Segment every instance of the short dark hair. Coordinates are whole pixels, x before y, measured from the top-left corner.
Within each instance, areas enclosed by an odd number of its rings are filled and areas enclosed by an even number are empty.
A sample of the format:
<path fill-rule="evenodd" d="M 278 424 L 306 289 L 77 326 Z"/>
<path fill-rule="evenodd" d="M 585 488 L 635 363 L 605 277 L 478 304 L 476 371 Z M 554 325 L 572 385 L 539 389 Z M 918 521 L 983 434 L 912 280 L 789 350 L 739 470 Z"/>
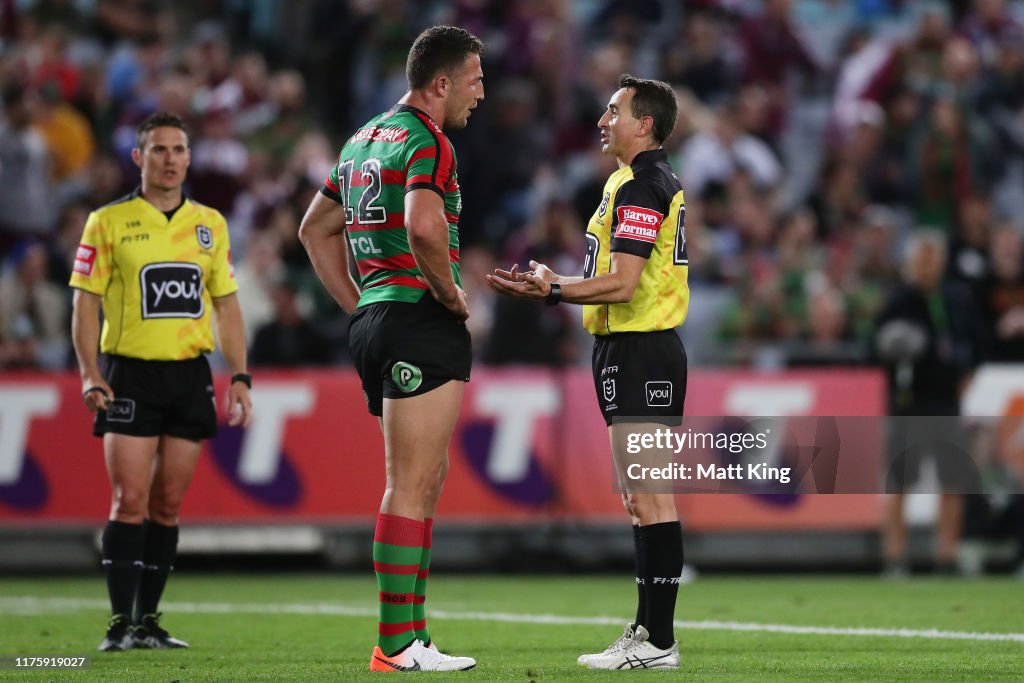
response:
<path fill-rule="evenodd" d="M 669 137 L 675 126 L 678 108 L 674 92 L 670 85 L 662 81 L 637 78 L 629 74 L 623 74 L 619 79 L 619 88 L 628 88 L 634 90 L 631 109 L 632 116 L 637 119 L 647 116 L 653 117 L 653 138 L 660 145 Z"/>
<path fill-rule="evenodd" d="M 189 132 L 185 123 L 179 116 L 173 113 L 165 111 L 159 111 L 152 114 L 142 121 L 137 128 L 137 136 L 136 145 L 141 151 L 144 147 L 146 135 L 153 129 L 163 127 L 170 127 L 177 128 L 183 131 L 188 138 Z"/>
<path fill-rule="evenodd" d="M 438 73 L 452 71 L 460 67 L 470 53 L 483 54 L 483 43 L 474 35 L 462 28 L 444 25 L 439 25 L 426 29 L 417 37 L 409 51 L 406 68 L 406 76 L 411 89 L 425 88 Z"/>

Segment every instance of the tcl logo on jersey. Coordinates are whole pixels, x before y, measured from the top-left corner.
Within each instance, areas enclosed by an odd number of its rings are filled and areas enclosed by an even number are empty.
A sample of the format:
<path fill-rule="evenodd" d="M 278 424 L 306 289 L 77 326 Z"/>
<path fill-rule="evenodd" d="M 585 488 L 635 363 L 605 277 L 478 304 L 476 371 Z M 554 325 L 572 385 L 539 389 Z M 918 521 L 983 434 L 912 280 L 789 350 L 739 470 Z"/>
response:
<path fill-rule="evenodd" d="M 657 240 L 658 233 L 663 219 L 663 214 L 647 208 L 628 205 L 617 208 L 618 224 L 614 237 L 619 238 L 626 238 L 653 243 Z"/>
<path fill-rule="evenodd" d="M 173 263 L 156 263 L 145 266 L 141 272 L 142 304 L 142 315 L 143 319 L 154 318 L 201 318 L 204 313 L 202 268 L 196 264 L 190 263 L 175 262 Z"/>
<path fill-rule="evenodd" d="M 80 244 L 77 250 L 73 266 L 74 272 L 87 276 L 91 276 L 97 253 L 96 247 L 84 244 Z"/>

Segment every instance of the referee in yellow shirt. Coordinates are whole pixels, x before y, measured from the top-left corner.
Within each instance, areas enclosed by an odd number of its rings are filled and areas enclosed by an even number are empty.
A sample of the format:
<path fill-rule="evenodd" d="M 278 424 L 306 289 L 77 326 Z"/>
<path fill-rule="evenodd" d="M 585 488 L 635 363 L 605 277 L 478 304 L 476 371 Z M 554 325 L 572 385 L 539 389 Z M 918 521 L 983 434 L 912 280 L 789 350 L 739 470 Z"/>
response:
<path fill-rule="evenodd" d="M 84 404 L 95 414 L 93 433 L 104 440 L 105 463 L 112 488 L 111 511 L 102 539 L 102 552 L 113 616 L 99 651 L 120 651 L 133 648 L 180 648 L 188 645 L 159 626 L 158 604 L 177 552 L 179 508 L 200 456 L 201 440 L 216 435 L 216 408 L 211 371 L 204 354 L 214 351 L 213 321 L 232 376 L 227 401 L 231 425 L 248 425 L 251 408 L 243 321 L 237 298 L 225 219 L 219 212 L 183 198 L 182 188 L 190 160 L 189 136 L 180 117 L 160 111 L 139 124 L 132 160 L 141 170 L 141 184 L 133 193 L 89 214 L 69 283 L 75 289 L 72 334 L 81 374 Z M 99 372 L 98 349 L 107 355 L 106 373 Z M 99 323 L 101 306 L 104 316 L 102 335 Z"/>
<path fill-rule="evenodd" d="M 661 146 L 675 125 L 677 106 L 672 89 L 666 83 L 623 75 L 599 123 L 603 153 L 615 156 L 620 166 L 606 181 L 603 197 L 588 225 L 586 258 L 583 277 L 559 276 L 542 264 L 531 262 L 532 273 L 499 270 L 487 280 L 498 293 L 556 304 L 562 301 L 583 304 L 584 327 L 594 336 L 593 369 L 598 402 L 608 426 L 624 504 L 634 526 L 638 596 L 636 619 L 627 625 L 623 635 L 601 653 L 581 656 L 578 663 L 593 669 L 679 668 L 678 645 L 673 636 L 673 616 L 683 562 L 681 530 L 672 493 L 644 490 L 623 476 L 630 459 L 624 449 L 628 435 L 681 424 L 687 377 L 686 353 L 674 328 L 684 323 L 689 301 L 683 191 Z"/>

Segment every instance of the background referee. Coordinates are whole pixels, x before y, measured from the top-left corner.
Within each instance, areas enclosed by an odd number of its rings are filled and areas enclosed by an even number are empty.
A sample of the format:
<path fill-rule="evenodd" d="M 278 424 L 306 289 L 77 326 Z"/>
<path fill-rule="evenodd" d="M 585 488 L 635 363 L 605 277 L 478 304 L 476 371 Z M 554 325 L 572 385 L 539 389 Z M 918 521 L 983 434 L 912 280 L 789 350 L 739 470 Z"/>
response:
<path fill-rule="evenodd" d="M 83 384 L 83 402 L 96 413 L 93 432 L 104 439 L 105 462 L 112 489 L 112 505 L 101 543 L 113 616 L 99 651 L 122 651 L 133 647 L 180 648 L 188 645 L 160 628 L 157 607 L 177 552 L 179 508 L 199 458 L 201 440 L 215 435 L 217 427 L 212 375 L 205 354 L 214 350 L 212 307 L 222 350 L 233 375 L 227 399 L 231 425 L 247 425 L 251 408 L 243 322 L 230 258 L 227 225 L 220 212 L 183 198 L 182 187 L 190 161 L 189 137 L 181 119 L 170 113 L 155 113 L 140 124 L 132 160 L 141 170 L 141 185 L 129 195 L 90 213 L 74 262 L 70 285 L 75 288 L 72 334 Z M 97 347 L 108 356 L 105 375 L 100 375 Z M 99 322 L 101 305 L 104 317 L 101 337 Z"/>

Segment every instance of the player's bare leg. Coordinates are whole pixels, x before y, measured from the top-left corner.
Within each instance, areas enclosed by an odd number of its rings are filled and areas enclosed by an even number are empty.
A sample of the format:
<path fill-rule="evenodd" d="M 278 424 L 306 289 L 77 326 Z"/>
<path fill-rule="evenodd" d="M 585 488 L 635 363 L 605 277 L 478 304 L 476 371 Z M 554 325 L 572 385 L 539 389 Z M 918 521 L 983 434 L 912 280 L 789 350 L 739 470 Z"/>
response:
<path fill-rule="evenodd" d="M 112 615 L 105 638 L 97 648 L 101 651 L 115 652 L 130 649 L 134 646 L 131 617 L 141 569 L 143 550 L 143 521 L 148 505 L 149 487 L 156 455 L 158 437 L 140 437 L 107 432 L 104 436 L 104 455 L 112 492 L 109 520 L 102 537 L 103 564 L 106 572 Z"/>
<path fill-rule="evenodd" d="M 464 389 L 464 382 L 452 380 L 433 390 L 411 398 L 384 400 L 383 428 L 385 441 L 386 487 L 380 509 L 382 513 L 404 517 L 420 521 L 433 512 L 440 494 L 447 471 L 448 449 L 458 415 Z"/>
<path fill-rule="evenodd" d="M 940 571 L 949 571 L 954 566 L 962 527 L 963 509 L 963 496 L 958 493 L 940 493 L 938 515 L 936 527 L 936 560 Z"/>
<path fill-rule="evenodd" d="M 145 523 L 145 540 L 142 575 L 140 581 L 135 613 L 135 628 L 136 647 L 161 648 L 188 648 L 187 642 L 171 636 L 159 623 L 160 615 L 158 605 L 175 560 L 178 541 L 179 510 L 200 456 L 201 442 L 167 435 L 160 438 L 149 494 L 148 517 Z"/>
<path fill-rule="evenodd" d="M 425 520 L 432 518 L 442 489 L 448 466 L 448 449 L 458 415 L 465 383 L 453 380 L 419 396 L 402 399 L 385 399 L 382 419 L 386 456 L 386 489 L 382 500 L 375 538 L 374 557 L 380 593 L 382 598 L 379 642 L 371 658 L 370 668 L 375 671 L 444 670 L 463 670 L 475 667 L 475 660 L 467 657 L 450 657 L 424 642 L 422 635 L 426 632 L 426 617 L 417 613 L 415 602 L 418 581 L 426 579 L 423 561 L 428 528 Z"/>
<path fill-rule="evenodd" d="M 888 494 L 888 499 L 885 504 L 885 518 L 883 530 L 884 558 L 885 567 L 884 576 L 891 578 L 903 578 L 909 575 L 909 564 L 907 556 L 907 530 L 905 520 L 905 494 L 901 493 Z"/>

